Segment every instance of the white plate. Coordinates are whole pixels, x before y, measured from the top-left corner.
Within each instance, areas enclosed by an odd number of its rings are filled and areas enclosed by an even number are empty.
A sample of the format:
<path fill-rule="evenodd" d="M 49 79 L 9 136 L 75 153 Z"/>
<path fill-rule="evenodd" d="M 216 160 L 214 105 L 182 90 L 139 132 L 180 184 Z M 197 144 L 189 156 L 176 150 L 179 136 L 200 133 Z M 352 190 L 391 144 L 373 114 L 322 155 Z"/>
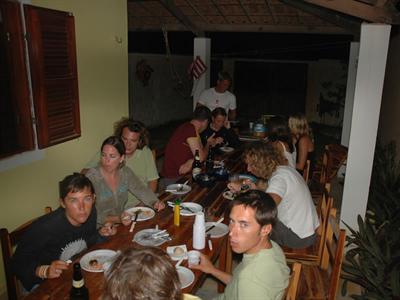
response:
<path fill-rule="evenodd" d="M 187 193 L 191 191 L 191 187 L 189 185 L 177 184 L 170 184 L 172 185 L 168 185 L 166 189 L 167 190 L 173 194 L 180 195 L 186 194 Z"/>
<path fill-rule="evenodd" d="M 139 213 L 136 221 L 143 221 L 148 220 L 154 217 L 155 215 L 155 211 L 152 209 L 148 207 L 135 207 L 128 209 L 124 212 L 126 212 L 132 215 L 132 221 L 134 218 L 135 213 L 137 210 L 141 210 L 141 212 Z"/>
<path fill-rule="evenodd" d="M 171 246 L 166 248 L 167 252 L 171 258 L 173 260 L 177 261 L 183 258 L 183 259 L 187 259 L 187 249 L 186 245 L 179 245 L 175 246 Z M 180 247 L 183 251 L 184 252 L 180 255 L 175 254 L 174 252 L 176 248 L 177 248 Z"/>
<path fill-rule="evenodd" d="M 215 227 L 208 232 L 207 233 L 207 234 L 211 234 L 211 238 L 218 238 L 224 236 L 229 233 L 229 227 L 226 225 L 222 223 L 218 223 Z M 206 230 L 216 223 L 214 222 L 206 222 L 205 224 Z"/>
<path fill-rule="evenodd" d="M 224 192 L 223 195 L 224 198 L 229 200 L 233 200 L 234 198 L 234 193 L 232 191 L 228 190 Z"/>
<path fill-rule="evenodd" d="M 220 147 L 219 149 L 224 152 L 229 153 L 234 151 L 234 148 L 225 146 L 224 147 Z"/>
<path fill-rule="evenodd" d="M 181 285 L 182 290 L 183 289 L 191 285 L 194 281 L 195 277 L 193 272 L 189 269 L 188 268 L 179 266 L 178 268 L 177 266 L 177 270 L 179 277 Z"/>
<path fill-rule="evenodd" d="M 102 250 L 95 250 L 85 254 L 81 259 L 80 262 L 81 267 L 86 271 L 91 272 L 103 272 L 103 268 L 98 269 L 90 266 L 90 261 L 95 260 L 97 260 L 98 263 L 102 265 L 106 262 L 108 262 L 112 260 L 117 253 L 116 251 L 104 249 L 100 249 Z"/>
<path fill-rule="evenodd" d="M 151 228 L 149 229 L 145 229 L 140 231 L 136 233 L 133 239 L 135 242 L 143 246 L 158 246 L 162 244 L 167 241 L 166 239 L 162 238 L 153 238 L 152 235 L 156 233 L 162 231 L 160 230 L 152 228 Z"/>
<path fill-rule="evenodd" d="M 182 202 L 180 205 L 180 215 L 185 216 L 193 216 L 197 213 L 202 211 L 203 209 L 203 207 L 199 204 L 192 202 Z M 188 207 L 191 211 L 185 209 L 185 207 Z"/>
<path fill-rule="evenodd" d="M 256 137 L 240 136 L 239 135 L 239 140 L 242 141 L 252 142 L 253 141 L 259 141 L 260 139 Z"/>

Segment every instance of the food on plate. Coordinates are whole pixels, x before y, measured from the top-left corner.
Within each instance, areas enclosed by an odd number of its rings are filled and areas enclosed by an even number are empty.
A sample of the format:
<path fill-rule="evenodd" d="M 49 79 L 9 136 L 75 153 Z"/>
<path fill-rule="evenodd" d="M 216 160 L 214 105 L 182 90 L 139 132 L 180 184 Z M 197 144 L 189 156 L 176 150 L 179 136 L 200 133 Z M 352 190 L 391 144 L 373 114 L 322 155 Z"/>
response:
<path fill-rule="evenodd" d="M 103 268 L 103 266 L 100 262 L 99 263 L 97 259 L 93 259 L 89 261 L 89 266 L 93 269 L 99 270 Z"/>
<path fill-rule="evenodd" d="M 180 247 L 176 247 L 173 252 L 174 255 L 178 256 L 183 255 L 185 251 L 184 250 L 184 249 Z"/>
<path fill-rule="evenodd" d="M 140 214 L 141 217 L 144 218 L 150 217 L 152 215 L 152 211 L 150 210 L 143 210 L 145 211 L 141 211 Z"/>

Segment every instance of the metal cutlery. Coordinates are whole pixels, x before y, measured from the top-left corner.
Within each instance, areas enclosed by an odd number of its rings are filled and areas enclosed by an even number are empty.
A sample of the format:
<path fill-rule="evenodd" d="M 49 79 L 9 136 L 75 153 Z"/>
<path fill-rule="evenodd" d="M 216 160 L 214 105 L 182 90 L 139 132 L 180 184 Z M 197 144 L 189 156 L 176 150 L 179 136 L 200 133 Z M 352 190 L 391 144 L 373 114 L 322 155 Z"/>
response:
<path fill-rule="evenodd" d="M 180 204 L 180 208 L 184 210 L 189 211 L 191 213 L 195 214 L 198 212 L 196 211 L 195 211 L 189 207 L 183 204 L 184 205 Z M 168 206 L 173 207 L 174 207 L 175 204 L 173 202 L 169 201 L 167 202 Z"/>
<path fill-rule="evenodd" d="M 132 218 L 133 222 L 136 222 L 139 215 L 139 214 L 143 211 L 139 209 L 134 212 L 134 216 Z"/>
<path fill-rule="evenodd" d="M 206 233 L 209 232 L 214 228 L 220 223 L 224 220 L 224 217 L 221 217 L 218 221 L 213 223 L 213 225 L 209 227 L 206 231 Z"/>

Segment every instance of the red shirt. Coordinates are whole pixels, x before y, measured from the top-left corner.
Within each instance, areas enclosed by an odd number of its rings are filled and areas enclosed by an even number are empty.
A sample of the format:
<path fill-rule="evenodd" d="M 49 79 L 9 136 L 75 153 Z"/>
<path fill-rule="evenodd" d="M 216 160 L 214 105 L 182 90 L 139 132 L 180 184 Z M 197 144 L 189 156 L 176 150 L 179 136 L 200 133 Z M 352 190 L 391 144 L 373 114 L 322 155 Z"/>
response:
<path fill-rule="evenodd" d="M 187 122 L 178 127 L 174 132 L 167 145 L 165 151 L 164 163 L 162 168 L 161 175 L 166 178 L 175 178 L 180 176 L 179 171 L 180 166 L 188 160 L 194 157 L 189 145 L 187 142 L 187 139 L 193 137 L 198 138 L 198 134 L 194 125 L 189 122 Z"/>

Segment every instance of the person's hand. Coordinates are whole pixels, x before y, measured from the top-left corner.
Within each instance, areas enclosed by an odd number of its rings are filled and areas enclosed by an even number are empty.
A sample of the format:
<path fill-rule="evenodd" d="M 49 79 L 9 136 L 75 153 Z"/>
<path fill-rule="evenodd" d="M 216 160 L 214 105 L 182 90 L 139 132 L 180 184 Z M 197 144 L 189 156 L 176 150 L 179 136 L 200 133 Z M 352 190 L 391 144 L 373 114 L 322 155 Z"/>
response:
<path fill-rule="evenodd" d="M 224 139 L 222 137 L 218 137 L 214 139 L 215 143 L 215 145 L 214 146 L 219 144 L 223 144 L 224 143 Z"/>
<path fill-rule="evenodd" d="M 190 265 L 190 268 L 199 270 L 207 274 L 210 274 L 215 268 L 208 257 L 202 253 L 200 253 L 200 263 L 197 265 Z"/>
<path fill-rule="evenodd" d="M 60 260 L 54 260 L 50 265 L 47 272 L 47 278 L 56 278 L 60 277 L 60 276 L 64 270 L 67 270 L 69 265 L 67 262 Z"/>
<path fill-rule="evenodd" d="M 179 171 L 178 171 L 180 175 L 183 175 L 189 173 L 191 171 L 193 162 L 193 159 L 189 159 L 189 160 L 185 162 L 185 163 L 180 166 Z"/>
<path fill-rule="evenodd" d="M 243 185 L 247 185 L 249 188 L 249 190 L 252 190 L 257 189 L 257 185 L 251 180 L 250 179 L 246 179 L 243 181 Z"/>
<path fill-rule="evenodd" d="M 121 218 L 121 223 L 125 226 L 129 226 L 131 224 L 132 220 L 132 215 L 129 213 L 125 211 L 121 214 L 120 220 Z"/>
<path fill-rule="evenodd" d="M 165 207 L 165 203 L 159 200 L 154 204 L 154 209 L 157 209 L 155 210 L 160 211 L 164 209 Z"/>
<path fill-rule="evenodd" d="M 227 185 L 227 186 L 230 191 L 234 193 L 237 193 L 241 191 L 241 184 L 239 183 L 235 183 L 237 182 L 233 183 L 232 182 Z"/>
<path fill-rule="evenodd" d="M 117 229 L 112 222 L 106 222 L 99 230 L 99 234 L 102 236 L 112 236 L 116 234 L 117 233 Z"/>
<path fill-rule="evenodd" d="M 224 125 L 225 128 L 230 129 L 231 128 L 231 124 L 229 120 L 227 119 L 226 118 Z"/>

